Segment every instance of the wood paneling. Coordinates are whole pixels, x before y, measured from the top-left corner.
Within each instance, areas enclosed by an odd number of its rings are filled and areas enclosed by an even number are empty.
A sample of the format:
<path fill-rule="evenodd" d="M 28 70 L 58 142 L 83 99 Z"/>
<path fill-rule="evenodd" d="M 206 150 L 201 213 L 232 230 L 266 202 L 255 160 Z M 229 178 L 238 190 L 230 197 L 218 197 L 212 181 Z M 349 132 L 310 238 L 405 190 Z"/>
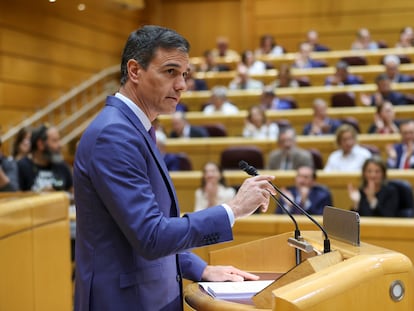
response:
<path fill-rule="evenodd" d="M 27 112 L 32 113 L 50 103 L 61 95 L 103 69 L 118 64 L 125 41 L 130 32 L 140 25 L 142 11 L 136 10 L 129 10 L 119 5 L 114 4 L 112 0 L 85 0 L 86 9 L 82 11 L 77 11 L 77 3 L 72 1 L 58 1 L 54 3 L 43 1 L 16 0 L 14 1 L 0 1 L 0 11 L 8 13 L 0 15 L 0 119 L 3 125 L 3 132 L 15 115 L 8 116 L 8 111 L 13 108 L 20 112 L 22 118 Z"/>

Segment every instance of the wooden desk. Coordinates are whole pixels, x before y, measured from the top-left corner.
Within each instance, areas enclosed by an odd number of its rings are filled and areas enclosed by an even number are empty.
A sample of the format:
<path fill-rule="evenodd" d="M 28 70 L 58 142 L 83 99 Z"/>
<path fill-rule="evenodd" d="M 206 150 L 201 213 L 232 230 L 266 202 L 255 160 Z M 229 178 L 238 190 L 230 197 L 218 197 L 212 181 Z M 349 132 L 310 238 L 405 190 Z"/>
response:
<path fill-rule="evenodd" d="M 375 92 L 377 88 L 375 84 L 364 84 L 362 85 L 334 86 L 289 87 L 276 89 L 276 92 L 279 97 L 290 97 L 296 100 L 298 108 L 311 108 L 314 98 L 324 98 L 329 104 L 331 101 L 331 97 L 333 94 L 346 92 L 355 94 L 356 104 L 358 106 L 363 106 L 359 97 L 363 94 L 371 94 Z M 261 90 L 229 90 L 227 94 L 228 100 L 234 103 L 240 110 L 246 110 L 253 105 L 260 103 Z M 182 94 L 181 101 L 187 105 L 189 111 L 200 111 L 203 105 L 209 101 L 211 95 L 211 91 L 189 91 Z M 394 90 L 409 94 L 414 94 L 414 82 L 408 83 L 398 83 L 392 85 Z"/>
<path fill-rule="evenodd" d="M 311 86 L 320 86 L 324 85 L 326 77 L 335 73 L 336 70 L 334 66 L 328 67 L 304 69 L 292 68 L 291 73 L 293 77 L 298 78 L 306 77 L 309 79 Z M 228 86 L 232 79 L 233 79 L 237 76 L 237 72 L 233 70 L 234 71 L 220 72 L 198 72 L 194 73 L 194 77 L 196 78 L 205 80 L 210 90 L 213 86 L 221 85 Z M 348 71 L 352 74 L 357 75 L 362 77 L 365 83 L 374 83 L 376 76 L 377 76 L 385 71 L 384 66 L 375 64 L 377 65 L 355 66 L 350 66 Z M 251 75 L 252 78 L 262 81 L 265 85 L 274 82 L 278 75 L 278 69 L 270 69 L 264 73 Z M 408 64 L 401 64 L 399 68 L 400 72 L 409 75 L 413 74 L 414 70 L 414 63 Z"/>
<path fill-rule="evenodd" d="M 334 205 L 339 208 L 349 209 L 351 205 L 347 188 L 347 184 L 352 184 L 357 188 L 360 184 L 360 173 L 332 173 L 317 171 L 317 181 L 321 184 L 328 186 L 332 194 Z M 190 171 L 188 172 L 171 172 L 170 174 L 176 189 L 181 211 L 182 213 L 194 211 L 195 194 L 195 190 L 200 187 L 201 183 L 202 171 Z M 275 184 L 279 187 L 285 187 L 293 185 L 296 173 L 292 170 L 290 171 L 260 170 L 260 174 L 267 174 L 276 176 Z M 236 170 L 237 171 L 226 170 L 224 173 L 227 185 L 234 186 L 240 185 L 245 179 L 249 177 L 245 172 Z M 402 179 L 408 181 L 414 189 L 414 177 L 413 170 L 388 170 L 388 179 Z M 267 214 L 273 214 L 275 209 L 275 205 L 272 200 Z"/>
<path fill-rule="evenodd" d="M 313 59 L 325 61 L 328 65 L 333 66 L 343 57 L 352 56 L 362 56 L 366 58 L 369 65 L 379 65 L 383 57 L 390 54 L 401 55 L 405 55 L 413 59 L 414 57 L 414 48 L 410 47 L 408 48 L 389 48 L 379 49 L 374 51 L 370 50 L 338 50 L 322 52 L 312 52 L 311 56 Z M 264 56 L 257 58 L 272 64 L 275 68 L 279 68 L 280 65 L 284 63 L 288 64 L 292 64 L 297 54 L 296 52 L 292 52 L 276 56 Z M 236 68 L 237 64 L 240 60 L 239 58 L 234 58 L 218 57 L 215 61 L 219 64 L 223 64 L 227 65 L 232 69 Z M 204 61 L 204 57 L 191 57 L 190 62 L 197 67 Z"/>
<path fill-rule="evenodd" d="M 325 311 L 336 310 L 345 311 L 350 309 L 359 311 L 368 310 L 411 310 L 414 298 L 410 293 L 413 287 L 414 275 L 412 261 L 403 253 L 361 240 L 361 246 L 355 246 L 330 238 L 332 252 L 318 256 L 314 256 L 296 267 L 293 248 L 288 247 L 287 239 L 294 234 L 290 230 L 278 234 L 255 239 L 246 243 L 229 246 L 210 252 L 210 258 L 209 263 L 213 265 L 234 265 L 248 271 L 275 272 L 283 272 L 283 276 L 253 298 L 255 305 L 237 304 L 220 300 L 214 300 L 201 292 L 197 292 L 196 284 L 187 285 L 184 295 L 187 303 L 198 311 L 217 310 L 235 311 L 240 310 L 270 310 L 279 311 L 296 310 L 311 311 L 316 310 Z M 301 231 L 301 236 L 317 249 L 323 248 L 323 242 L 320 231 Z M 406 290 L 398 302 L 391 298 L 390 289 L 397 279 Z M 378 229 L 382 229 L 389 224 L 372 224 Z M 310 260 L 315 264 L 310 267 Z M 412 221 L 410 227 L 414 229 Z"/>
<path fill-rule="evenodd" d="M 190 124 L 200 126 L 208 124 L 223 124 L 226 128 L 228 136 L 241 136 L 247 115 L 247 111 L 242 109 L 238 114 L 232 115 L 206 115 L 202 112 L 197 111 L 193 111 L 186 113 L 186 118 Z M 333 107 L 327 109 L 329 117 L 339 119 L 351 116 L 358 120 L 361 131 L 361 133 L 366 133 L 373 122 L 376 109 L 373 107 Z M 267 110 L 266 114 L 268 121 L 288 120 L 295 129 L 297 134 L 301 134 L 306 123 L 311 122 L 313 115 L 313 110 L 310 108 L 300 108 L 302 109 L 284 110 Z M 414 106 L 411 105 L 407 106 L 395 106 L 396 119 L 414 119 Z M 171 132 L 171 115 L 160 115 L 158 118 L 160 122 L 167 134 Z"/>
<path fill-rule="evenodd" d="M 226 148 L 232 146 L 256 146 L 262 150 L 265 162 L 267 163 L 269 153 L 273 150 L 277 148 L 276 141 L 269 139 L 254 139 L 239 137 L 210 137 L 208 138 L 189 138 L 167 139 L 166 144 L 166 151 L 174 153 L 181 152 L 185 152 L 190 158 L 192 162 L 194 170 L 201 170 L 204 164 L 208 161 L 220 162 L 221 152 Z M 297 138 L 297 145 L 305 149 L 314 148 L 318 149 L 321 153 L 325 164 L 330 153 L 336 149 L 335 139 L 334 135 L 316 136 L 307 136 L 299 135 Z M 359 134 L 358 139 L 360 144 L 376 145 L 380 150 L 383 157 L 385 155 L 385 146 L 400 141 L 400 134 L 381 135 L 365 134 Z"/>
<path fill-rule="evenodd" d="M 71 262 L 70 253 L 70 243 L 68 213 L 69 200 L 65 193 L 36 194 L 30 193 L 22 198 L 13 198 L 15 193 L 3 194 L 0 204 L 0 310 L 42 310 L 46 311 L 65 310 L 70 311 L 72 307 Z"/>

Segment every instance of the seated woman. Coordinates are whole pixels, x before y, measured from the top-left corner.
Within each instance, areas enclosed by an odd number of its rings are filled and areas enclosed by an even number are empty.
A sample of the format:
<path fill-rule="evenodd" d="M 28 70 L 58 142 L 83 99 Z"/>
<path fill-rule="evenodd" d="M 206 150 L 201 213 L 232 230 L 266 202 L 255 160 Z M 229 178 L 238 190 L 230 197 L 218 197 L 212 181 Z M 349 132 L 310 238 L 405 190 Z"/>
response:
<path fill-rule="evenodd" d="M 228 201 L 234 197 L 236 193 L 235 189 L 231 187 L 227 187 L 225 181 L 221 167 L 217 164 L 213 162 L 207 162 L 204 166 L 203 170 L 203 174 L 201 182 L 201 187 L 196 190 L 195 195 L 195 204 L 194 211 L 199 211 L 218 204 L 223 203 Z"/>
<path fill-rule="evenodd" d="M 373 133 L 380 134 L 387 134 L 398 133 L 400 132 L 399 127 L 399 123 L 395 119 L 395 114 L 394 107 L 392 103 L 388 101 L 384 101 L 377 106 L 377 110 L 374 116 L 374 123 L 368 128 L 368 133 L 373 134 Z"/>
<path fill-rule="evenodd" d="M 268 138 L 276 140 L 279 132 L 279 126 L 274 122 L 267 122 L 265 111 L 261 106 L 257 105 L 256 106 L 252 106 L 249 110 L 243 130 L 243 137 L 264 139 Z"/>
<path fill-rule="evenodd" d="M 352 208 L 362 216 L 374 216 L 393 217 L 397 216 L 400 209 L 400 198 L 398 194 L 398 190 L 395 184 L 388 182 L 387 177 L 387 168 L 385 162 L 378 156 L 373 156 L 365 161 L 362 170 L 362 182 L 360 188 L 356 190 L 352 184 L 348 185 L 349 196 L 353 204 Z"/>

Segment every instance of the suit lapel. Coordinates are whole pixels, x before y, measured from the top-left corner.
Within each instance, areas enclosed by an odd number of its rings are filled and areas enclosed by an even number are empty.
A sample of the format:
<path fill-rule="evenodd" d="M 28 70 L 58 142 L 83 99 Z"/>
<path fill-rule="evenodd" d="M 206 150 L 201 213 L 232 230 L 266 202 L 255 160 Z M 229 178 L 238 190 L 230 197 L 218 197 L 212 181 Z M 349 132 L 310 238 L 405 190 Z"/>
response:
<path fill-rule="evenodd" d="M 129 107 L 121 101 L 121 100 L 114 96 L 108 96 L 106 103 L 106 105 L 115 107 L 119 109 L 136 129 L 141 133 L 146 143 L 151 154 L 155 160 L 157 165 L 160 170 L 163 179 L 167 186 L 168 191 L 173 199 L 174 210 L 171 216 L 179 216 L 178 202 L 174 188 L 167 168 L 162 156 L 156 146 L 149 133 L 145 129 L 142 123 Z"/>

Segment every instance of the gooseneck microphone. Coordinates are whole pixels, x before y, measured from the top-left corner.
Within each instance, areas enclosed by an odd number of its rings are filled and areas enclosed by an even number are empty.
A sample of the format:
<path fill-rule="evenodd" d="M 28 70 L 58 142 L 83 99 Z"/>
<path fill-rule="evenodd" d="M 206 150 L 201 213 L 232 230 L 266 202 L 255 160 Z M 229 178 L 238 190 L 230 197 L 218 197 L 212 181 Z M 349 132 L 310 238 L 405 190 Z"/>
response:
<path fill-rule="evenodd" d="M 325 229 L 308 213 L 303 208 L 293 201 L 287 196 L 275 185 L 269 181 L 269 182 L 276 191 L 279 194 L 286 200 L 292 204 L 296 208 L 304 215 L 312 221 L 323 233 L 325 238 L 324 241 L 324 253 L 330 252 L 330 241 L 327 233 Z M 239 168 L 241 169 L 251 176 L 255 176 L 260 175 L 255 167 L 250 165 L 245 161 L 239 161 Z M 287 211 L 287 209 L 283 207 L 283 204 L 280 204 L 284 212 L 288 214 L 294 223 L 295 225 L 295 239 L 298 240 L 300 239 L 300 235 L 297 222 L 296 221 L 291 213 Z M 296 232 L 299 232 L 298 236 L 296 236 Z M 271 196 L 277 201 L 273 195 Z"/>

